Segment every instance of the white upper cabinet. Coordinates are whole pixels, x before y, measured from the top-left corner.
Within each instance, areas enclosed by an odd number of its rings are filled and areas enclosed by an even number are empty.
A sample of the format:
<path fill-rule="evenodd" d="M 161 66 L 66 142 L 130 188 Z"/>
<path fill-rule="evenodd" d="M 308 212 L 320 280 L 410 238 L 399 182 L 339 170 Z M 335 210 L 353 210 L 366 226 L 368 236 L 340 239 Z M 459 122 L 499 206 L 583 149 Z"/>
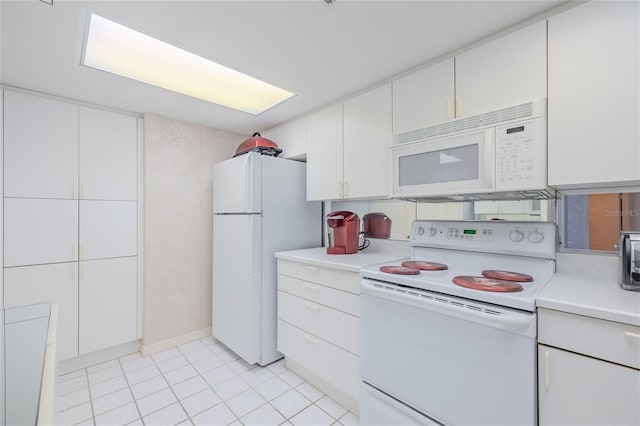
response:
<path fill-rule="evenodd" d="M 454 110 L 454 60 L 451 58 L 437 64 L 405 76 L 393 82 L 393 133 L 396 134 L 422 128 L 441 123 L 453 118 Z"/>
<path fill-rule="evenodd" d="M 307 151 L 307 120 L 306 117 L 287 122 L 277 128 L 277 139 L 272 139 L 282 151 L 279 157 L 298 159 L 305 158 Z"/>
<path fill-rule="evenodd" d="M 137 200 L 137 118 L 125 115 L 92 108 L 80 107 L 79 116 L 79 167 L 80 187 L 79 198 L 84 199 L 125 200 Z"/>
<path fill-rule="evenodd" d="M 4 198 L 4 267 L 73 261 L 78 259 L 78 200 Z"/>
<path fill-rule="evenodd" d="M 79 255 L 81 260 L 131 256 L 135 256 L 137 252 L 137 203 L 132 201 L 81 200 L 79 208 L 79 224 L 80 248 Z"/>
<path fill-rule="evenodd" d="M 323 200 L 340 199 L 344 198 L 343 181 L 343 105 L 340 103 L 315 113 L 307 117 L 308 134 L 307 147 L 307 200 Z"/>
<path fill-rule="evenodd" d="M 455 61 L 456 95 L 456 117 L 467 117 L 530 101 L 537 98 L 547 98 L 546 21 L 541 21 L 456 56 Z M 575 39 L 581 43 L 580 37 Z"/>
<path fill-rule="evenodd" d="M 6 90 L 4 94 L 4 197 L 56 198 L 65 199 L 77 198 L 78 184 L 78 107 L 73 104 Z"/>
<path fill-rule="evenodd" d="M 350 99 L 344 102 L 344 146 L 343 150 L 344 172 L 344 198 L 385 198 L 389 196 L 390 190 L 391 175 L 390 171 L 391 161 L 390 149 L 392 136 L 391 84 L 387 84 Z"/>
<path fill-rule="evenodd" d="M 549 18 L 549 90 L 548 121 L 549 185 L 560 189 L 627 186 L 640 185 L 640 129 L 638 125 L 640 90 L 639 66 L 640 38 L 639 28 L 640 4 L 636 2 L 589 2 Z"/>

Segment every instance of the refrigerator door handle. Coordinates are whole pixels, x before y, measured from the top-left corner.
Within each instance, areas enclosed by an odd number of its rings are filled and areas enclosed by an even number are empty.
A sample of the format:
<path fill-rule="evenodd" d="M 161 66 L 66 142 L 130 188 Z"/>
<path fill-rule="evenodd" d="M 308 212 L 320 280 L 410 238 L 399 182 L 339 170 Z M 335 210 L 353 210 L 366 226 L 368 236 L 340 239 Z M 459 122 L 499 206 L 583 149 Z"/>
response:
<path fill-rule="evenodd" d="M 262 215 L 262 212 L 220 212 L 218 213 L 213 213 L 216 215 Z"/>
<path fill-rule="evenodd" d="M 245 180 L 247 187 L 247 191 L 245 192 L 246 196 L 246 209 L 252 209 L 253 193 L 253 182 L 249 179 L 251 178 L 250 173 L 251 168 L 252 170 L 251 164 L 253 156 L 248 155 L 245 163 Z"/>

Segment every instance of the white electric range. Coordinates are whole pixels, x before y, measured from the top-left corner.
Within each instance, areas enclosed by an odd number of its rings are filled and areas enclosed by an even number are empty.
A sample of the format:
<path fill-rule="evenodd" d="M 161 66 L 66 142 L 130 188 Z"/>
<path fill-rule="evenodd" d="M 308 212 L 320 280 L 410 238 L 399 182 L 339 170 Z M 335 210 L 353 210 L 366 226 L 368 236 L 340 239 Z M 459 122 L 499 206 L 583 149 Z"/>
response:
<path fill-rule="evenodd" d="M 414 221 L 410 236 L 411 258 L 362 269 L 361 303 L 361 371 L 363 378 L 363 392 L 361 404 L 361 424 L 534 425 L 537 421 L 536 386 L 536 328 L 535 297 L 555 273 L 556 228 L 554 223 L 489 221 Z"/>

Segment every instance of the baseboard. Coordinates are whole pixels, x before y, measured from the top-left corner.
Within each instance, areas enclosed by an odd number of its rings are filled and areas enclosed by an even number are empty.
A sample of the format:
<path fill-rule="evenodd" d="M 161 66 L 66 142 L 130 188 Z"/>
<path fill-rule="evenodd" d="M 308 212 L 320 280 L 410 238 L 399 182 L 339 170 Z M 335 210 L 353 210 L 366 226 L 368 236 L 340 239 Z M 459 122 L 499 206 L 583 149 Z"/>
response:
<path fill-rule="evenodd" d="M 343 391 L 319 376 L 305 368 L 300 364 L 289 357 L 285 356 L 285 364 L 287 368 L 300 376 L 308 382 L 355 414 L 355 415 L 359 415 L 359 400 L 347 394 Z"/>
<path fill-rule="evenodd" d="M 141 340 L 137 340 L 135 341 L 112 347 L 73 358 L 63 360 L 58 363 L 58 374 L 62 374 L 84 368 L 137 352 L 140 350 Z"/>
<path fill-rule="evenodd" d="M 211 326 L 203 329 L 166 340 L 146 345 L 143 341 L 140 347 L 140 351 L 143 356 L 146 356 L 172 348 L 176 346 L 196 340 L 204 337 L 211 336 Z"/>

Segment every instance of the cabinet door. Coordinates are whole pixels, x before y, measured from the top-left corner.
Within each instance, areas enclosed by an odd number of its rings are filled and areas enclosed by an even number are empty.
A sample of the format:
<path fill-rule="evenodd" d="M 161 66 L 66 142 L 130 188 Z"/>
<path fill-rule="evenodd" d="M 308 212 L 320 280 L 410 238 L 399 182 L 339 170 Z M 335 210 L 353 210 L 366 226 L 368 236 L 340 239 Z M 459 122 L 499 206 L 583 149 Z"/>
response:
<path fill-rule="evenodd" d="M 640 388 L 640 371 L 630 368 L 546 346 L 539 345 L 539 387 L 539 425 L 636 425 L 640 424 Z"/>
<path fill-rule="evenodd" d="M 393 133 L 396 134 L 422 128 L 441 123 L 453 118 L 454 110 L 454 60 L 451 58 L 403 77 L 393 82 Z"/>
<path fill-rule="evenodd" d="M 106 201 L 80 200 L 79 223 L 80 260 L 85 260 L 114 257 L 136 256 L 137 252 L 137 203 L 133 201 Z"/>
<path fill-rule="evenodd" d="M 457 116 L 465 117 L 487 112 L 530 101 L 537 98 L 546 98 L 546 74 L 547 70 L 546 51 L 546 22 L 542 21 L 461 54 L 455 58 L 456 77 Z"/>
<path fill-rule="evenodd" d="M 4 268 L 4 307 L 8 308 L 39 303 L 56 303 L 58 307 L 58 316 L 56 350 L 56 356 L 59 360 L 76 357 L 78 352 L 78 263 L 74 262 L 9 268 Z"/>
<path fill-rule="evenodd" d="M 78 170 L 78 107 L 72 104 L 10 91 L 4 91 L 4 196 L 11 197 L 57 198 L 64 199 L 77 198 Z"/>
<path fill-rule="evenodd" d="M 79 354 L 84 354 L 136 340 L 137 332 L 137 257 L 127 257 L 128 258 L 106 259 L 80 262 L 79 301 Z"/>
<path fill-rule="evenodd" d="M 308 134 L 307 145 L 307 200 L 313 200 L 343 199 L 343 104 L 337 104 L 307 117 Z"/>
<path fill-rule="evenodd" d="M 274 140 L 283 151 L 279 156 L 286 158 L 303 158 L 307 152 L 307 123 L 306 118 L 301 118 L 284 124 L 278 127 L 276 140 Z"/>
<path fill-rule="evenodd" d="M 387 84 L 344 102 L 344 198 L 357 198 L 370 197 L 384 198 L 389 196 L 391 179 L 390 173 L 391 155 L 390 149 L 392 136 L 391 101 L 391 85 Z"/>
<path fill-rule="evenodd" d="M 640 4 L 636 2 L 590 2 L 549 18 L 549 93 L 548 116 L 548 181 L 550 185 L 561 189 L 604 186 L 627 186 L 640 184 L 640 129 L 638 125 L 640 96 L 639 75 L 640 38 L 639 27 Z"/>
<path fill-rule="evenodd" d="M 4 203 L 4 267 L 73 261 L 77 260 L 78 228 L 78 200 L 37 199 L 5 198 Z"/>
<path fill-rule="evenodd" d="M 79 155 L 80 199 L 125 200 L 137 200 L 137 118 L 130 116 L 91 108 L 81 107 L 79 118 Z"/>

